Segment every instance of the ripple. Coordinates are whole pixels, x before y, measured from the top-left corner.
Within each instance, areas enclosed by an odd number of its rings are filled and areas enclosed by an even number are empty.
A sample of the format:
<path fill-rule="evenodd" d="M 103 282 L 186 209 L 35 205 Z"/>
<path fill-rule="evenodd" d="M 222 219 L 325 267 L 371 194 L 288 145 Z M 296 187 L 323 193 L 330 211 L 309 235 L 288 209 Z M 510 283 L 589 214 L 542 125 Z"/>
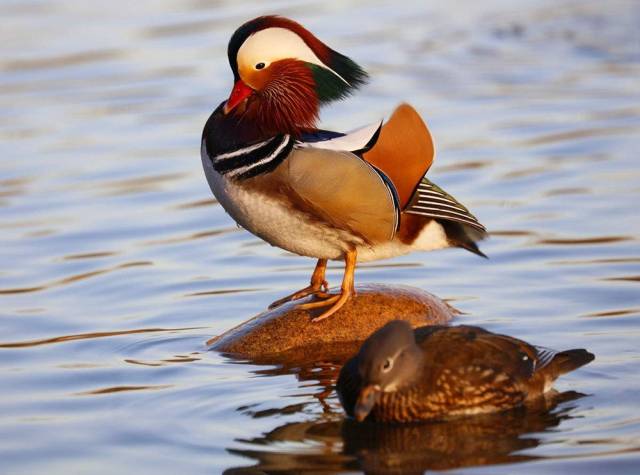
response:
<path fill-rule="evenodd" d="M 154 26 L 147 29 L 143 34 L 149 38 L 163 38 L 175 36 L 180 36 L 198 34 L 218 28 L 225 25 L 225 21 L 207 19 L 209 20 L 197 20 L 185 22 Z"/>
<path fill-rule="evenodd" d="M 118 254 L 117 252 L 107 251 L 99 251 L 97 252 L 84 253 L 74 254 L 70 254 L 63 257 L 63 260 L 79 260 L 99 258 L 108 257 L 114 256 Z"/>
<path fill-rule="evenodd" d="M 639 314 L 640 312 L 640 308 L 634 308 L 630 309 L 622 309 L 616 310 L 602 311 L 586 314 L 585 313 L 584 317 L 613 317 L 630 315 Z"/>
<path fill-rule="evenodd" d="M 489 167 L 493 164 L 488 161 L 466 161 L 453 164 L 443 165 L 438 167 L 439 172 L 450 172 L 468 170 L 475 170 Z"/>
<path fill-rule="evenodd" d="M 415 263 L 407 262 L 405 263 L 382 263 L 378 264 L 368 263 L 359 264 L 358 268 L 362 269 L 365 268 L 374 269 L 397 268 L 415 268 L 424 267 L 424 264 L 420 263 Z"/>
<path fill-rule="evenodd" d="M 515 179 L 533 176 L 541 175 L 548 171 L 547 166 L 540 166 L 532 167 L 524 169 L 510 171 L 502 175 L 502 179 Z"/>
<path fill-rule="evenodd" d="M 172 385 L 142 385 L 140 386 L 116 386 L 103 388 L 77 393 L 75 394 L 80 396 L 89 395 L 99 395 L 115 393 L 121 392 L 138 391 L 157 390 L 166 389 L 174 386 Z"/>
<path fill-rule="evenodd" d="M 626 258 L 605 258 L 587 259 L 565 260 L 552 261 L 550 264 L 557 265 L 596 265 L 619 264 L 629 264 L 640 263 L 640 258 L 636 257 L 628 257 Z"/>
<path fill-rule="evenodd" d="M 184 178 L 188 174 L 182 173 L 168 173 L 156 175 L 132 178 L 102 183 L 98 186 L 105 190 L 105 194 L 112 196 L 118 196 L 139 193 L 144 193 L 163 190 L 163 184 Z"/>
<path fill-rule="evenodd" d="M 151 246 L 182 243 L 205 238 L 236 232 L 241 231 L 236 227 L 227 227 L 229 228 L 216 229 L 192 233 L 185 236 L 172 237 L 163 239 L 151 240 L 143 242 L 142 245 Z"/>
<path fill-rule="evenodd" d="M 544 196 L 557 196 L 587 194 L 591 193 L 590 189 L 583 187 L 568 187 L 564 188 L 558 188 L 550 190 L 544 193 Z"/>
<path fill-rule="evenodd" d="M 603 237 L 581 238 L 555 238 L 541 239 L 535 242 L 539 244 L 560 245 L 580 245 L 603 244 L 615 243 L 620 242 L 633 240 L 633 238 L 628 236 L 601 236 Z"/>
<path fill-rule="evenodd" d="M 238 288 L 236 289 L 226 289 L 206 291 L 202 291 L 186 294 L 185 293 L 184 297 L 193 297 L 204 296 L 217 295 L 234 294 L 250 292 L 257 292 L 270 290 L 266 288 Z"/>
<path fill-rule="evenodd" d="M 491 236 L 517 237 L 524 237 L 535 236 L 538 234 L 531 231 L 521 230 L 503 230 L 493 231 L 493 229 L 490 233 Z"/>
<path fill-rule="evenodd" d="M 173 206 L 173 209 L 189 209 L 210 206 L 214 206 L 218 204 L 218 200 L 211 198 L 213 199 L 205 199 L 194 201 L 189 202 Z"/>
<path fill-rule="evenodd" d="M 13 72 L 20 71 L 31 71 L 47 69 L 55 69 L 111 60 L 121 57 L 123 52 L 116 50 L 97 50 L 95 51 L 88 51 L 43 58 L 25 59 L 6 60 L 0 69 Z"/>
<path fill-rule="evenodd" d="M 57 287 L 62 286 L 108 273 L 118 270 L 136 267 L 153 265 L 153 263 L 149 261 L 136 261 L 118 265 L 108 268 L 77 274 L 47 283 L 29 287 L 25 287 L 4 289 L 0 289 L 0 295 L 9 295 L 37 292 Z"/>
<path fill-rule="evenodd" d="M 635 276 L 631 276 L 611 277 L 602 279 L 602 280 L 607 281 L 613 281 L 634 282 L 640 282 L 640 275 L 633 275 Z"/>
<path fill-rule="evenodd" d="M 205 328 L 203 327 L 185 327 L 183 328 L 158 328 L 138 329 L 117 331 L 97 332 L 67 335 L 49 338 L 25 341 L 0 343 L 0 348 L 16 348 L 29 347 L 52 344 L 78 340 L 92 339 L 134 334 L 184 331 Z"/>
<path fill-rule="evenodd" d="M 520 145 L 542 145 L 551 144 L 559 142 L 574 141 L 582 138 L 615 135 L 623 135 L 632 134 L 637 132 L 637 128 L 633 127 L 606 127 L 601 128 L 595 128 L 579 129 L 567 132 L 555 133 L 548 134 L 525 140 L 520 142 Z"/>

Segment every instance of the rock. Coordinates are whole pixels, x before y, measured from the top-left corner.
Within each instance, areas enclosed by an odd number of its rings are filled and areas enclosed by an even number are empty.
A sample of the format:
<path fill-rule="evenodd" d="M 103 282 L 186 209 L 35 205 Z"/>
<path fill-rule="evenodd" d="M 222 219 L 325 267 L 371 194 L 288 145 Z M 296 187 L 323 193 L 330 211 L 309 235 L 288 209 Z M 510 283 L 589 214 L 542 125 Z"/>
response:
<path fill-rule="evenodd" d="M 446 324 L 459 312 L 431 293 L 413 287 L 371 284 L 356 287 L 356 296 L 334 315 L 317 323 L 310 321 L 325 309 L 302 310 L 295 308 L 298 303 L 310 301 L 311 297 L 286 304 L 264 312 L 216 337 L 207 342 L 211 349 L 236 357 L 259 362 L 301 363 L 315 361 L 319 358 L 342 360 L 355 352 L 362 341 L 387 322 L 394 319 L 408 320 L 414 327 L 432 324 Z"/>

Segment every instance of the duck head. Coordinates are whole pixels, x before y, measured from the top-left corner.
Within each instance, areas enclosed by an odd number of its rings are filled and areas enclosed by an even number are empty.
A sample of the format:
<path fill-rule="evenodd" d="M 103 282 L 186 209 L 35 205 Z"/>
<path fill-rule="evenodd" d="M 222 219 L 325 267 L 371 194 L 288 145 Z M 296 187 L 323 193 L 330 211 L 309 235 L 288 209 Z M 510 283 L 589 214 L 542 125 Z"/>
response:
<path fill-rule="evenodd" d="M 228 56 L 235 83 L 229 98 L 224 105 L 223 113 L 248 126 L 261 130 L 261 135 L 290 134 L 297 136 L 306 131 L 315 129 L 320 106 L 334 100 L 343 98 L 351 93 L 366 81 L 367 73 L 349 58 L 331 49 L 301 25 L 291 20 L 277 16 L 262 16 L 245 23 L 236 30 L 228 44 Z"/>
<path fill-rule="evenodd" d="M 416 342 L 413 329 L 407 321 L 396 320 L 388 323 L 383 327 L 375 332 L 365 341 L 358 354 L 358 371 L 362 382 L 361 389 L 354 410 L 354 416 L 359 421 L 363 421 L 373 408 L 382 393 L 394 392 L 407 386 L 417 379 L 422 363 L 422 353 Z"/>

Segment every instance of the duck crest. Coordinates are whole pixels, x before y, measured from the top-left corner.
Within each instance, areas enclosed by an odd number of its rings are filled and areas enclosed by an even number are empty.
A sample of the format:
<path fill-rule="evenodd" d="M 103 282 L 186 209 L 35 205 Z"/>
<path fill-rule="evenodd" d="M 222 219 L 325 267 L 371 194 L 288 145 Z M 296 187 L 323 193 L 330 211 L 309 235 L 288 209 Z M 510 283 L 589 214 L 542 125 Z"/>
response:
<path fill-rule="evenodd" d="M 295 21 L 276 15 L 269 15 L 256 18 L 245 23 L 238 28 L 230 40 L 227 51 L 230 65 L 236 81 L 240 78 L 238 67 L 238 52 L 247 39 L 258 32 L 271 28 L 288 30 L 299 36 L 313 53 L 327 68 L 317 64 L 307 63 L 313 74 L 317 89 L 316 91 L 319 101 L 323 104 L 331 101 L 345 98 L 367 82 L 368 78 L 367 72 L 355 62 L 348 57 L 334 50 L 321 41 L 307 29 Z"/>

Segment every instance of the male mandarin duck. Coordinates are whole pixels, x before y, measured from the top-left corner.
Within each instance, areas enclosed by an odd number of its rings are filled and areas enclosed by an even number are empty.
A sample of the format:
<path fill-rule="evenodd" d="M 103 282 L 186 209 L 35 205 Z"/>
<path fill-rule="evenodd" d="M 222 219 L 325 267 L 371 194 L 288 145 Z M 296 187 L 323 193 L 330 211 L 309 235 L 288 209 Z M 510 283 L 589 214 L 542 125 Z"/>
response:
<path fill-rule="evenodd" d="M 217 200 L 239 225 L 271 244 L 293 253 L 318 259 L 309 286 L 273 303 L 272 307 L 313 294 L 318 299 L 300 306 L 304 308 L 329 308 L 313 320 L 318 321 L 330 316 L 343 306 L 354 292 L 354 273 L 356 262 L 388 258 L 419 250 L 431 250 L 458 246 L 485 257 L 474 242 L 486 237 L 486 230 L 464 206 L 425 177 L 434 157 L 434 145 L 428 129 L 416 111 L 407 104 L 400 105 L 385 124 L 375 124 L 346 134 L 317 129 L 320 106 L 347 97 L 367 80 L 367 73 L 352 60 L 328 47 L 300 24 L 280 16 L 262 16 L 244 24 L 235 31 L 228 45 L 228 57 L 235 81 L 230 97 L 219 105 L 206 122 L 202 136 L 201 153 L 206 177 Z M 346 261 L 340 293 L 329 295 L 325 272 L 328 259 Z"/>
<path fill-rule="evenodd" d="M 558 376 L 583 366 L 594 359 L 594 355 L 583 349 L 574 349 L 560 352 L 532 345 L 512 337 L 493 333 L 474 326 L 426 326 L 415 330 L 405 321 L 395 320 L 373 333 L 363 344 L 356 356 L 349 360 L 341 369 L 336 388 L 341 402 L 347 414 L 361 421 L 368 417 L 374 421 L 393 422 L 405 422 L 448 419 L 453 417 L 493 412 L 514 408 L 544 395 Z"/>

